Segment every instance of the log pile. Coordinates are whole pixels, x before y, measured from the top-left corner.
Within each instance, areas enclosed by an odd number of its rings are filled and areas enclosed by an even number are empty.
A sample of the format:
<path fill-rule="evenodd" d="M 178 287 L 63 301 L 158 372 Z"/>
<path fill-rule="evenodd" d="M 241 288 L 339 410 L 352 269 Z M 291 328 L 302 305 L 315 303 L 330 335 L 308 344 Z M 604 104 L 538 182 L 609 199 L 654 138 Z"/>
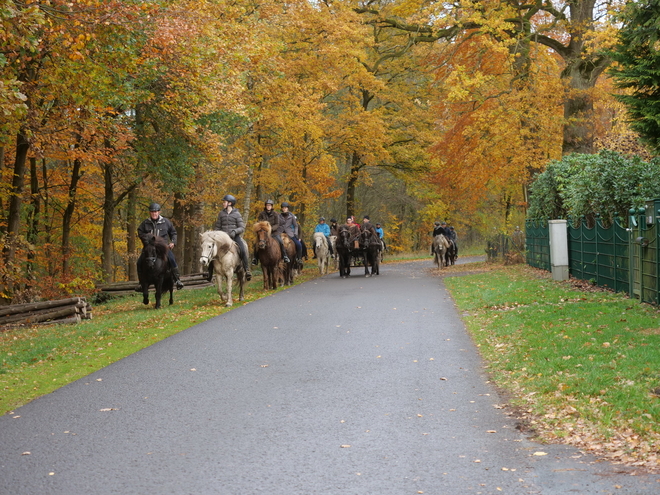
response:
<path fill-rule="evenodd" d="M 84 297 L 75 297 L 66 299 L 12 305 L 4 307 L 0 307 L 0 327 L 5 327 L 25 325 L 36 325 L 72 323 L 78 323 L 83 319 L 92 319 L 92 307 Z"/>
<path fill-rule="evenodd" d="M 95 287 L 102 292 L 112 296 L 118 296 L 136 293 L 135 290 L 140 284 L 136 281 L 129 281 L 125 282 L 120 282 L 101 284 L 99 284 Z M 184 285 L 184 289 L 208 287 L 212 285 L 212 283 L 206 280 L 205 274 L 201 273 L 193 274 L 181 276 L 181 280 Z M 154 287 L 150 285 L 150 291 L 155 291 Z"/>

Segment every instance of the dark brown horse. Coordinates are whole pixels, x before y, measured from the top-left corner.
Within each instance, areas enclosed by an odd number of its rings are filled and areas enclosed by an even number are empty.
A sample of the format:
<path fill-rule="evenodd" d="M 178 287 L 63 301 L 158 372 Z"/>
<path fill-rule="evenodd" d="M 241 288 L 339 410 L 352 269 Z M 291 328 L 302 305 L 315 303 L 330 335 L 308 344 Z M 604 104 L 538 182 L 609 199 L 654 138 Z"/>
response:
<path fill-rule="evenodd" d="M 156 301 L 155 308 L 160 310 L 161 304 L 162 292 L 170 292 L 169 304 L 173 305 L 173 284 L 172 275 L 168 259 L 168 252 L 169 248 L 167 242 L 163 238 L 151 235 L 149 238 L 143 239 L 144 245 L 142 252 L 137 261 L 137 272 L 143 295 L 143 304 L 149 305 L 149 286 L 154 285 L 156 293 L 155 296 Z"/>
<path fill-rule="evenodd" d="M 278 285 L 277 274 L 278 265 L 282 257 L 279 244 L 276 239 L 272 237 L 272 227 L 270 223 L 266 221 L 262 221 L 254 224 L 253 229 L 256 235 L 255 253 L 261 264 L 263 273 L 264 285 L 264 290 L 276 289 Z"/>
<path fill-rule="evenodd" d="M 365 276 L 368 277 L 372 275 L 379 275 L 379 269 L 381 245 L 380 237 L 371 229 L 366 229 L 360 233 L 360 247 L 363 253 L 364 257 Z M 369 271 L 369 266 L 371 266 L 371 274 Z"/>
<path fill-rule="evenodd" d="M 455 242 L 451 239 L 447 239 L 448 243 L 448 247 L 445 254 L 445 266 L 455 265 L 456 255 L 456 246 Z"/>
<path fill-rule="evenodd" d="M 336 242 L 336 251 L 339 262 L 339 272 L 341 279 L 350 276 L 350 262 L 353 249 L 352 234 L 348 225 L 342 225 L 338 227 Z"/>

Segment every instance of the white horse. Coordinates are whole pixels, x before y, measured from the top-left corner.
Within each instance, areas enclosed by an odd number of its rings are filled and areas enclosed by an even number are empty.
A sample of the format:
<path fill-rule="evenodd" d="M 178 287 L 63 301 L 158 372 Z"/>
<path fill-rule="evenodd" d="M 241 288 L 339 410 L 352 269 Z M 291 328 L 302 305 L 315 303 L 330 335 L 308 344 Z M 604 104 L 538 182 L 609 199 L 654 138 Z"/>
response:
<path fill-rule="evenodd" d="M 445 254 L 449 247 L 449 243 L 445 236 L 441 234 L 435 236 L 433 242 L 434 263 L 438 268 L 442 268 L 443 266 Z"/>
<path fill-rule="evenodd" d="M 236 274 L 240 290 L 239 295 L 239 300 L 244 301 L 244 285 L 246 282 L 245 273 L 239 251 L 238 247 L 228 234 L 222 231 L 205 231 L 201 236 L 201 255 L 200 262 L 204 266 L 208 266 L 212 261 L 215 281 L 218 293 L 227 307 L 233 305 L 232 294 L 233 275 Z M 241 239 L 247 251 L 247 246 L 244 240 Z M 224 286 L 226 286 L 226 292 L 222 291 Z"/>
<path fill-rule="evenodd" d="M 321 232 L 315 232 L 313 235 L 313 248 L 317 258 L 319 273 L 323 275 L 328 273 L 328 269 L 330 257 L 329 250 L 326 236 Z"/>

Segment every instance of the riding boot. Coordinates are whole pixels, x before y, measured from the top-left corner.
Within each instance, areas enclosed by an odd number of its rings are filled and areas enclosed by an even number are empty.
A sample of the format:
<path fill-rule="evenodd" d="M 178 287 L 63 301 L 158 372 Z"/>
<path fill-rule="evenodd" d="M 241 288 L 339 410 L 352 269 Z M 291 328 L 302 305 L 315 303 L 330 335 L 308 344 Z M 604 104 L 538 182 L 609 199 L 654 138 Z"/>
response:
<path fill-rule="evenodd" d="M 244 263 L 244 267 L 246 279 L 249 283 L 250 279 L 251 281 L 252 275 L 249 269 L 249 265 L 246 263 Z"/>
<path fill-rule="evenodd" d="M 252 265 L 256 265 L 254 266 L 258 265 L 258 260 L 255 256 L 252 260 Z"/>
<path fill-rule="evenodd" d="M 172 277 L 177 289 L 178 290 L 183 289 L 184 285 L 181 281 L 178 267 L 173 267 L 175 268 L 171 268 Z"/>
<path fill-rule="evenodd" d="M 316 251 L 316 247 L 314 244 L 313 249 L 313 259 L 316 259 L 317 257 Z"/>

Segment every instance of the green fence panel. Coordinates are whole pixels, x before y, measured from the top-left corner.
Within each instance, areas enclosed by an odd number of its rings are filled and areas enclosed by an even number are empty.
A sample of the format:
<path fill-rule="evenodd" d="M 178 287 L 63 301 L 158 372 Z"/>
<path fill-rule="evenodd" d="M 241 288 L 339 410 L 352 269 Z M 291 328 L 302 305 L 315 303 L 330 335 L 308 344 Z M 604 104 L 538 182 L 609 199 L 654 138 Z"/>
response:
<path fill-rule="evenodd" d="M 531 266 L 549 271 L 551 270 L 550 257 L 549 234 L 549 229 L 548 222 L 544 220 L 527 220 L 525 226 L 525 237 L 526 260 L 527 264 Z"/>

